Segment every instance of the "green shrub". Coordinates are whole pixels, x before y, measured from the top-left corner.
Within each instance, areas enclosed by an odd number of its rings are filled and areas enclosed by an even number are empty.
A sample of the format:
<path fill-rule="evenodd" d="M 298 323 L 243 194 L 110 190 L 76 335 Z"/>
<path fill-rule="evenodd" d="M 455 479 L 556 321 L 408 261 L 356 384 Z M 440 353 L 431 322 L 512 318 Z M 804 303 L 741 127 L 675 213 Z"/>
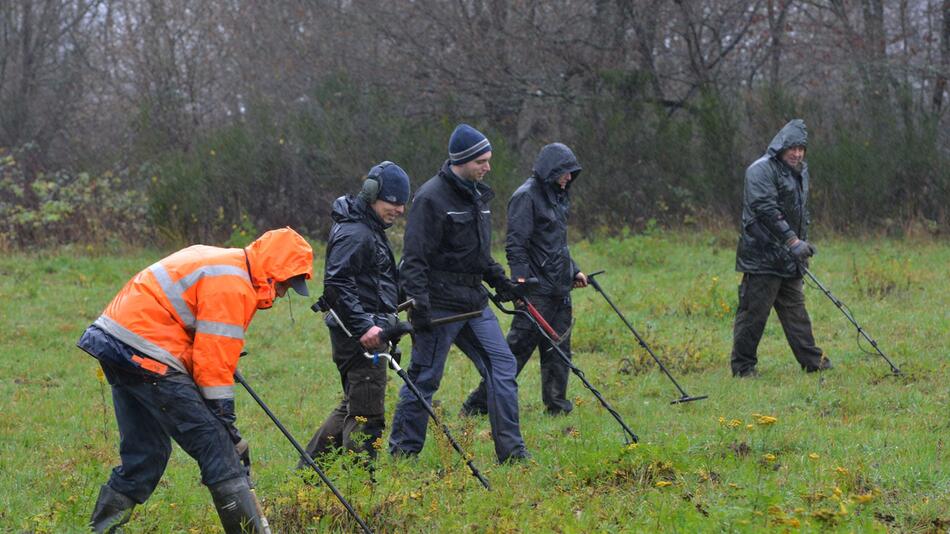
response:
<path fill-rule="evenodd" d="M 37 147 L 31 143 L 11 150 L 0 148 L 0 249 L 44 247 L 70 243 L 101 244 L 110 241 L 133 243 L 145 243 L 151 234 L 146 215 L 148 203 L 143 193 L 132 185 L 135 181 L 127 169 L 103 172 L 97 175 L 84 172 L 48 171 L 38 164 L 34 157 Z"/>

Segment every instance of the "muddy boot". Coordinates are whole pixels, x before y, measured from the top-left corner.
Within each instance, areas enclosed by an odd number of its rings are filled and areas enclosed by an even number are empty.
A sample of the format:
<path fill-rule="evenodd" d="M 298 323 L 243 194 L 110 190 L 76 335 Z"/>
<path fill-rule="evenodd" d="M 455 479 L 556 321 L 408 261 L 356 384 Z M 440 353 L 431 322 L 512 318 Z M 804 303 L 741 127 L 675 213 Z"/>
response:
<path fill-rule="evenodd" d="M 97 501 L 91 516 L 89 525 L 94 533 L 100 534 L 105 533 L 110 534 L 115 533 L 120 526 L 128 522 L 136 503 L 126 496 L 113 490 L 107 483 L 101 486 Z"/>
<path fill-rule="evenodd" d="M 261 510 L 259 502 L 250 487 L 246 478 L 238 477 L 221 482 L 209 487 L 218 514 L 222 525 L 227 534 L 240 534 L 244 533 L 265 534 L 270 534 L 269 526 Z"/>

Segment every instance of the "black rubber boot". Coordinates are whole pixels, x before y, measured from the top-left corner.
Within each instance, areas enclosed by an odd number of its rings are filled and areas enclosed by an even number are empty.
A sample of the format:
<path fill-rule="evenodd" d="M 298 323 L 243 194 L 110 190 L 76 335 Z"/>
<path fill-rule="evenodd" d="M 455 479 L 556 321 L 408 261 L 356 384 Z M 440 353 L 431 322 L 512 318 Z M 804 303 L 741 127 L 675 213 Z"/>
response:
<path fill-rule="evenodd" d="M 107 483 L 101 486 L 97 501 L 91 516 L 89 525 L 94 533 L 100 534 L 104 533 L 111 534 L 117 532 L 117 529 L 129 521 L 134 507 L 136 503 L 128 497 L 112 489 Z"/>
<path fill-rule="evenodd" d="M 239 477 L 221 482 L 209 487 L 219 518 L 226 533 L 231 534 L 253 533 L 258 534 L 270 534 L 269 525 L 264 517 L 257 499 L 250 487 L 246 478 Z"/>

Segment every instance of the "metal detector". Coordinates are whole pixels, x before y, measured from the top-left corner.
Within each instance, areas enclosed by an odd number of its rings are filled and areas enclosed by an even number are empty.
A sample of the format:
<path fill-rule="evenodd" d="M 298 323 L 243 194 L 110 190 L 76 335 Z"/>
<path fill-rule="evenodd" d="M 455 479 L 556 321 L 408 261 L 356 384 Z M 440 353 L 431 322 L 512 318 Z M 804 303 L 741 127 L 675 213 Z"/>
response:
<path fill-rule="evenodd" d="M 850 308 L 833 295 L 813 274 L 807 267 L 804 260 L 800 260 L 792 253 L 787 244 L 778 239 L 772 231 L 767 225 L 762 225 L 772 237 L 776 244 L 797 264 L 800 269 L 835 305 L 857 330 L 858 334 L 866 339 L 883 359 L 888 363 L 894 376 L 898 376 L 903 375 L 901 371 L 885 354 L 880 348 L 877 343 L 862 327 L 856 320 L 850 310 Z M 857 345 L 865 352 L 869 352 L 860 347 L 860 337 Z"/>
<path fill-rule="evenodd" d="M 284 426 L 276 416 L 250 386 L 238 370 L 235 370 L 234 377 L 247 391 L 296 449 L 305 462 L 311 467 L 329 488 L 350 514 L 357 522 L 365 533 L 372 534 L 372 530 L 367 525 L 347 500 L 343 496 L 320 468 L 301 445 L 297 441 Z"/>
<path fill-rule="evenodd" d="M 465 461 L 473 475 L 487 490 L 491 490 L 490 484 L 474 464 L 472 457 L 465 453 L 451 434 L 447 425 L 440 421 L 434 410 L 411 380 L 405 370 L 400 367 L 397 361 L 399 352 L 397 347 L 399 339 L 404 335 L 412 333 L 412 325 L 407 322 L 397 322 L 394 326 L 384 329 L 380 336 L 386 346 L 385 350 L 373 352 L 364 351 L 364 357 L 374 360 L 374 365 L 381 356 L 388 361 L 388 366 L 394 370 L 421 403 L 435 424 L 440 427 L 451 445 Z M 354 337 L 344 325 L 342 321 L 336 313 L 329 305 L 325 298 L 321 297 L 311 308 L 316 312 L 322 312 L 333 319 L 350 338 Z M 433 319 L 430 324 L 436 326 L 471 319 L 481 315 L 481 310 Z M 397 312 L 410 309 L 414 303 L 411 299 L 397 306 Z"/>
<path fill-rule="evenodd" d="M 811 272 L 804 264 L 803 262 L 799 262 L 799 267 L 835 305 L 842 313 L 854 326 L 857 330 L 858 334 L 866 339 L 883 359 L 889 364 L 893 375 L 902 375 L 901 371 L 885 354 L 880 348 L 877 343 L 862 327 L 856 320 L 848 307 L 831 293 Z"/>
<path fill-rule="evenodd" d="M 601 294 L 607 302 L 622 320 L 629 330 L 633 333 L 641 347 L 645 349 L 678 390 L 681 396 L 669 403 L 671 404 L 684 403 L 708 398 L 708 395 L 694 396 L 690 396 L 686 392 L 673 377 L 661 361 L 609 297 L 595 278 L 598 275 L 605 274 L 605 270 L 600 270 L 587 275 L 588 281 L 594 288 L 597 292 Z"/>
<path fill-rule="evenodd" d="M 549 344 L 565 365 L 579 378 L 587 389 L 591 391 L 601 404 L 617 421 L 623 429 L 626 443 L 638 443 L 638 438 L 615 409 L 606 401 L 598 390 L 592 386 L 583 373 L 563 351 L 550 335 L 553 330 L 545 320 L 548 329 L 543 328 L 535 315 L 528 311 L 518 309 L 514 307 L 509 309 L 504 307 L 504 302 L 497 294 L 487 291 L 489 297 L 495 306 L 504 313 L 510 315 L 523 315 L 529 318 Z M 515 298 L 524 302 L 526 307 L 534 308 L 522 295 Z M 534 313 L 541 317 L 535 308 Z"/>
<path fill-rule="evenodd" d="M 447 425 L 440 421 L 431 405 L 425 399 L 422 394 L 411 380 L 405 370 L 401 368 L 397 360 L 399 353 L 397 346 L 400 337 L 412 331 L 412 326 L 406 322 L 399 322 L 394 326 L 385 330 L 380 334 L 380 338 L 384 339 L 387 346 L 386 351 L 372 352 L 364 352 L 364 356 L 376 362 L 381 357 L 388 361 L 388 366 L 394 370 L 421 403 L 435 424 L 441 428 L 444 434 L 452 446 L 465 461 L 472 474 L 487 490 L 491 490 L 489 482 L 480 472 L 469 455 L 464 452 L 449 430 Z"/>

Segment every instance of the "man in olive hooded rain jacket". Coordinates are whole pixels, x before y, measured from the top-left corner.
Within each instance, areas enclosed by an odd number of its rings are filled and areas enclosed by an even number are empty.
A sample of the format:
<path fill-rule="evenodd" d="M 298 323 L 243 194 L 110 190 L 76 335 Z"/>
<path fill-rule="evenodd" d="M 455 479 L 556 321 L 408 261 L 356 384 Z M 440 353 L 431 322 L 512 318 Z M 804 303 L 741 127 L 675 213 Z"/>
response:
<path fill-rule="evenodd" d="M 736 271 L 744 273 L 739 289 L 739 304 L 734 324 L 734 343 L 731 358 L 732 375 L 742 377 L 756 375 L 757 349 L 771 309 L 775 308 L 792 351 L 803 369 L 810 372 L 831 368 L 831 363 L 815 344 L 810 321 L 804 302 L 802 266 L 817 250 L 807 241 L 809 174 L 805 157 L 807 142 L 807 130 L 802 119 L 794 119 L 784 126 L 772 140 L 766 153 L 746 170 L 742 218 L 742 229 L 737 251 Z"/>

